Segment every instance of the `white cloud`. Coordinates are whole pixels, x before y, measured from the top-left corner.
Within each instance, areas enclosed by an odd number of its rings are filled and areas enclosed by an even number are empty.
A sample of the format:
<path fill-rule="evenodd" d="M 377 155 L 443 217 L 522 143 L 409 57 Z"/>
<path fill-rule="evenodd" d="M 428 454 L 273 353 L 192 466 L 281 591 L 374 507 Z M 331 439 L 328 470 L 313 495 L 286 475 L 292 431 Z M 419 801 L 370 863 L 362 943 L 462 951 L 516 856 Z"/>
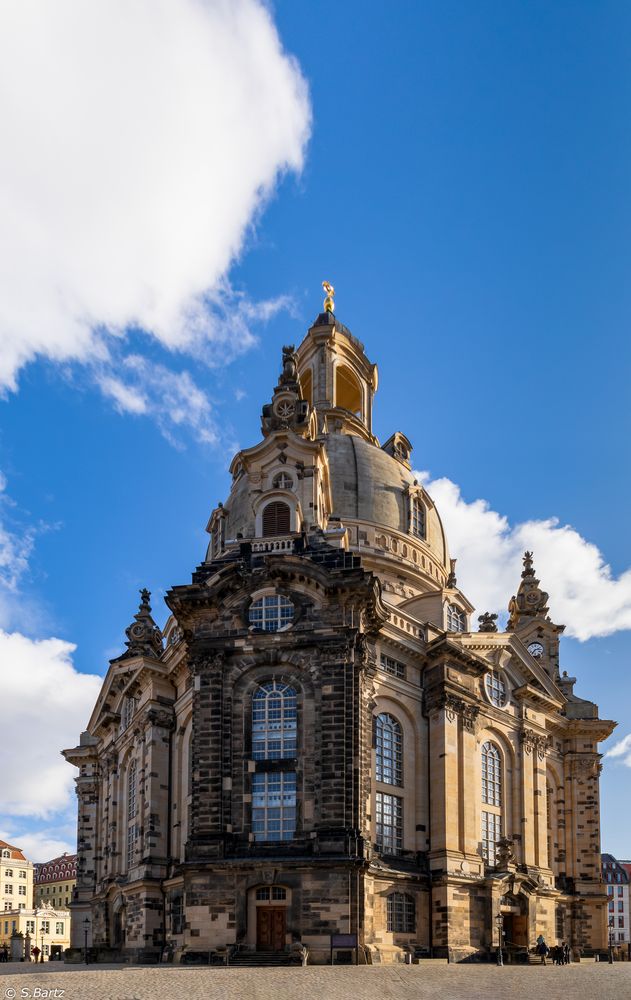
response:
<path fill-rule="evenodd" d="M 616 743 L 605 755 L 608 758 L 622 758 L 621 763 L 631 768 L 631 734 L 628 734 Z"/>
<path fill-rule="evenodd" d="M 418 472 L 418 476 L 436 503 L 444 523 L 451 555 L 458 558 L 457 573 L 459 586 L 480 611 L 505 612 L 511 595 L 515 593 L 520 579 L 522 553 L 527 549 L 534 550 L 534 564 L 543 589 L 549 592 L 550 615 L 555 622 L 566 625 L 567 633 L 581 641 L 631 628 L 631 568 L 615 578 L 598 547 L 583 538 L 572 526 L 562 524 L 555 518 L 511 524 L 507 517 L 493 510 L 487 500 L 465 501 L 457 485 L 445 477 L 432 481 L 428 472 Z"/>
<path fill-rule="evenodd" d="M 0 387 L 14 389 L 19 368 L 35 357 L 96 362 L 104 390 L 126 411 L 154 413 L 154 404 L 120 380 L 107 382 L 109 353 L 123 342 L 129 327 L 149 333 L 168 350 L 188 351 L 212 364 L 251 343 L 250 323 L 264 319 L 283 302 L 253 304 L 231 291 L 226 275 L 282 173 L 300 171 L 311 124 L 307 87 L 295 60 L 284 53 L 268 8 L 258 0 L 99 0 L 87 4 L 80 0 L 13 0 L 0 9 L 0 110 L 3 152 L 0 162 L 0 214 L 4 234 L 0 251 Z"/>
<path fill-rule="evenodd" d="M 0 839 L 22 850 L 26 858 L 34 862 L 42 862 L 50 860 L 65 853 L 72 854 L 76 853 L 76 817 L 75 815 L 74 831 L 67 837 L 60 838 L 55 830 L 49 830 L 24 832 L 21 827 L 0 829 Z"/>
<path fill-rule="evenodd" d="M 68 807 L 72 801 L 74 771 L 60 755 L 59 749 L 76 745 L 79 733 L 85 729 L 102 683 L 102 677 L 78 673 L 72 662 L 73 644 L 56 638 L 33 640 L 16 632 L 10 633 L 0 630 L 0 688 L 4 707 L 0 751 L 0 772 L 2 776 L 2 816 L 21 816 L 44 817 Z"/>

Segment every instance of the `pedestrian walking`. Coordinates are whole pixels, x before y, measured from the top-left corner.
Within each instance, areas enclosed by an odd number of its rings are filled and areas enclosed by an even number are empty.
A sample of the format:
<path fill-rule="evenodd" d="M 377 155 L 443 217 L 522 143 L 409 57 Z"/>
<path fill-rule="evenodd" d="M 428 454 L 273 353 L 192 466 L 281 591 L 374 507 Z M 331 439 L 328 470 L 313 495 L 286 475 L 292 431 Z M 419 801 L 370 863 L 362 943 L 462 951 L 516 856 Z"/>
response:
<path fill-rule="evenodd" d="M 565 942 L 563 945 L 564 964 L 570 964 L 571 960 L 570 949 L 569 943 Z"/>
<path fill-rule="evenodd" d="M 541 964 L 546 966 L 546 957 L 550 950 L 545 941 L 545 939 L 541 933 L 537 939 L 537 951 L 541 958 Z"/>

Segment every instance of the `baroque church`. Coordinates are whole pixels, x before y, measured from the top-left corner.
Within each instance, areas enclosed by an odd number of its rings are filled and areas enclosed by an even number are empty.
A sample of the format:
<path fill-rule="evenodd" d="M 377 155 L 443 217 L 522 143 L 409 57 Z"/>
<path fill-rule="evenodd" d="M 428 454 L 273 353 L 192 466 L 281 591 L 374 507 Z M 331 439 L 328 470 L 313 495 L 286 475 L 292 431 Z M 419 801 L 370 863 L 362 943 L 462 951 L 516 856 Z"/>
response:
<path fill-rule="evenodd" d="M 331 287 L 321 312 L 298 348 L 283 347 L 282 370 L 271 399 L 262 409 L 261 440 L 233 457 L 231 495 L 210 514 L 208 550 L 189 583 L 175 586 L 165 595 L 170 615 L 162 632 L 154 622 L 146 590 L 127 634 L 126 649 L 110 665 L 87 729 L 64 757 L 78 769 L 78 868 L 72 909 L 73 947 L 82 949 L 86 930 L 94 958 L 105 960 L 233 961 L 255 952 L 323 964 L 334 959 L 376 964 L 430 956 L 459 961 L 494 958 L 500 941 L 515 961 L 524 960 L 541 933 L 550 945 L 568 940 L 577 958 L 606 948 L 606 897 L 600 880 L 599 746 L 615 725 L 599 718 L 597 705 L 574 694 L 575 679 L 560 669 L 561 625 L 555 624 L 528 551 L 503 632 L 492 613 L 478 616 L 459 586 L 439 511 L 411 469 L 412 443 L 398 430 L 382 445 L 371 428 L 378 373 L 359 340 L 336 318 Z"/>

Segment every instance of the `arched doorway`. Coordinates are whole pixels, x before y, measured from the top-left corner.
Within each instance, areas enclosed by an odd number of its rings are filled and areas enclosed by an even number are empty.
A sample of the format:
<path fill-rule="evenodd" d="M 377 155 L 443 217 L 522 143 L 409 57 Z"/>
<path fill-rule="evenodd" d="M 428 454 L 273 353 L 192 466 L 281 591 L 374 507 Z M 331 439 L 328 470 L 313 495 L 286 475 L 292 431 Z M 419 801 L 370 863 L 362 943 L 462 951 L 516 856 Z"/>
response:
<path fill-rule="evenodd" d="M 284 951 L 288 942 L 288 919 L 290 890 L 278 885 L 259 885 L 250 890 L 248 904 L 248 943 L 250 947 L 255 947 L 257 951 Z"/>

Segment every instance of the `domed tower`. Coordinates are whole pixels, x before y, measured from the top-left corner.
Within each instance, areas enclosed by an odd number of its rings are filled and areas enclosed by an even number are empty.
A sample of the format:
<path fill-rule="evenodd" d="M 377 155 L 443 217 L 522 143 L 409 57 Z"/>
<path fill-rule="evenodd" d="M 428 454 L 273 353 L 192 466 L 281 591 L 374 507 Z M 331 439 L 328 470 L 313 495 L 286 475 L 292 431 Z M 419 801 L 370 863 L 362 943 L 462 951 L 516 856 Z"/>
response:
<path fill-rule="evenodd" d="M 246 542 L 256 552 L 287 550 L 323 542 L 361 556 L 363 566 L 377 574 L 386 603 L 441 629 L 467 632 L 472 606 L 456 586 L 455 560 L 450 560 L 444 528 L 434 502 L 412 472 L 410 440 L 401 432 L 394 432 L 382 447 L 372 431 L 372 406 L 378 383 L 377 368 L 366 356 L 363 344 L 328 309 L 319 315 L 296 351 L 293 346 L 283 348 L 282 371 L 271 402 L 262 408 L 262 442 L 238 453 L 231 464 L 233 481 L 229 499 L 212 512 L 208 528 L 211 538 L 207 559 L 228 558 Z"/>

